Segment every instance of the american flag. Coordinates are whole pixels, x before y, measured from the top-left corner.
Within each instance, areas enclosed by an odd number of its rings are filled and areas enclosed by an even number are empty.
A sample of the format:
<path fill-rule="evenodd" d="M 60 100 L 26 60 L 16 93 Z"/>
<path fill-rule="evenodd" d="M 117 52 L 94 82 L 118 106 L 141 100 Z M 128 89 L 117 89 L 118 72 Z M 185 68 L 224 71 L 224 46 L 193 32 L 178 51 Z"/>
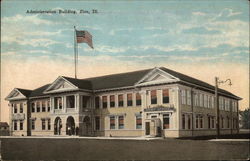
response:
<path fill-rule="evenodd" d="M 80 31 L 76 30 L 76 39 L 77 43 L 86 43 L 93 49 L 92 39 L 92 35 L 87 31 L 82 30 Z"/>

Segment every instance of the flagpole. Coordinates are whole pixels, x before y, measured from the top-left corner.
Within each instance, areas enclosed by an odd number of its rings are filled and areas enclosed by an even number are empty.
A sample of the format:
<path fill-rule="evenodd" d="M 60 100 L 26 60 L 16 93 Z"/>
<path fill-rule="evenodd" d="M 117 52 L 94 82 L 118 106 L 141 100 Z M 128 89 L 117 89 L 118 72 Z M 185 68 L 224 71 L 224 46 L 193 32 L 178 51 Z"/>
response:
<path fill-rule="evenodd" d="M 77 48 L 76 43 L 77 45 L 76 40 L 77 42 L 76 37 L 76 28 L 74 25 L 74 58 L 75 72 L 75 78 L 77 78 L 77 55 L 76 57 L 77 53 L 77 49 L 75 48 Z"/>

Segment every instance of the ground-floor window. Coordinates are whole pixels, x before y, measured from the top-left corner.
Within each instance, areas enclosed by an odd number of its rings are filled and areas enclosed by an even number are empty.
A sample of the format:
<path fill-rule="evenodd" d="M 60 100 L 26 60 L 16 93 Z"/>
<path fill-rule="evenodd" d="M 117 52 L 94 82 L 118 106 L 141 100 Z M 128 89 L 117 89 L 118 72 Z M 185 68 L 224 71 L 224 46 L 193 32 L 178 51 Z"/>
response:
<path fill-rule="evenodd" d="M 142 129 L 142 116 L 141 115 L 137 115 L 136 118 L 136 129 Z"/>
<path fill-rule="evenodd" d="M 48 130 L 52 129 L 51 128 L 51 120 L 49 118 L 47 123 L 48 127 Z"/>
<path fill-rule="evenodd" d="M 185 129 L 185 114 L 182 114 L 182 129 Z"/>
<path fill-rule="evenodd" d="M 14 121 L 13 124 L 14 124 L 13 127 L 14 125 L 14 130 L 17 130 L 17 121 Z"/>
<path fill-rule="evenodd" d="M 110 129 L 115 129 L 115 116 L 110 116 Z"/>
<path fill-rule="evenodd" d="M 124 116 L 119 116 L 118 119 L 118 124 L 119 122 L 118 126 L 119 124 L 118 128 L 120 129 L 124 129 Z"/>
<path fill-rule="evenodd" d="M 201 115 L 196 115 L 196 129 L 202 129 L 203 127 L 203 116 Z"/>
<path fill-rule="evenodd" d="M 20 121 L 20 128 L 19 126 L 20 130 L 23 130 L 23 121 Z"/>
<path fill-rule="evenodd" d="M 170 119 L 169 114 L 163 114 L 163 129 L 169 129 L 169 127 Z"/>
<path fill-rule="evenodd" d="M 97 116 L 95 118 L 95 130 L 100 130 L 100 118 L 101 117 Z"/>
<path fill-rule="evenodd" d="M 35 120 L 31 120 L 31 129 L 34 130 L 35 130 Z"/>
<path fill-rule="evenodd" d="M 227 128 L 230 128 L 230 119 L 231 118 L 227 117 Z"/>
<path fill-rule="evenodd" d="M 221 128 L 224 128 L 224 119 L 225 118 L 221 117 Z"/>
<path fill-rule="evenodd" d="M 211 126 L 211 116 L 208 116 L 208 127 L 210 130 Z"/>
<path fill-rule="evenodd" d="M 45 119 L 42 119 L 42 130 L 45 130 Z"/>
<path fill-rule="evenodd" d="M 215 116 L 211 117 L 212 123 L 212 128 L 215 128 L 215 117 L 213 117 Z"/>
<path fill-rule="evenodd" d="M 188 129 L 191 129 L 191 116 L 190 115 L 186 116 L 188 117 Z"/>

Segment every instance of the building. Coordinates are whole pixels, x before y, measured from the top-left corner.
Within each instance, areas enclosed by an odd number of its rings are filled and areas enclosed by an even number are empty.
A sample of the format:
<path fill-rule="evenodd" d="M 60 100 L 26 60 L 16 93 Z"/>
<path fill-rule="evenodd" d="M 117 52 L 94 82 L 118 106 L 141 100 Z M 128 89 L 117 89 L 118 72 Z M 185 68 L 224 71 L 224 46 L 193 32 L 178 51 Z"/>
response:
<path fill-rule="evenodd" d="M 0 136 L 8 136 L 9 134 L 9 126 L 7 122 L 0 122 Z"/>
<path fill-rule="evenodd" d="M 6 98 L 9 102 L 10 114 L 11 135 L 69 135 L 92 136 L 148 136 L 182 137 L 208 135 L 216 135 L 216 115 L 214 91 L 214 87 L 204 82 L 188 76 L 163 67 L 124 73 L 84 79 L 78 79 L 60 76 L 52 83 L 43 86 L 33 90 L 14 88 Z M 228 134 L 237 133 L 238 127 L 238 101 L 242 99 L 225 90 L 219 89 L 220 129 L 221 134 Z"/>

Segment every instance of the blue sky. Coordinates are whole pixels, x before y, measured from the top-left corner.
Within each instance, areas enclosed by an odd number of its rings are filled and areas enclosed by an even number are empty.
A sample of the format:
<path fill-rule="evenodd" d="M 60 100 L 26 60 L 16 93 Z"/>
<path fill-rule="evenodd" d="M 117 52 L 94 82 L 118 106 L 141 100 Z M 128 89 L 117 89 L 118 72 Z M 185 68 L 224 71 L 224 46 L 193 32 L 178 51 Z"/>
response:
<path fill-rule="evenodd" d="M 66 63 L 72 63 L 73 53 L 73 25 L 80 29 L 87 30 L 93 35 L 94 51 L 85 44 L 79 44 L 79 62 L 83 61 L 87 59 L 94 60 L 100 57 L 111 57 L 114 59 L 126 62 L 134 62 L 140 64 L 147 62 L 156 63 L 163 62 L 190 63 L 234 63 L 247 64 L 249 60 L 248 50 L 249 38 L 248 21 L 249 17 L 248 4 L 247 0 L 231 1 L 230 0 L 208 1 L 203 0 L 197 1 L 186 1 L 137 1 L 133 2 L 129 1 L 72 1 L 74 2 L 64 1 L 60 2 L 38 1 L 36 3 L 29 1 L 20 2 L 6 1 L 2 2 L 2 8 L 1 12 L 2 24 L 1 46 L 2 54 L 2 60 L 10 59 L 25 60 L 31 60 L 35 61 L 49 59 L 55 59 L 60 60 Z M 66 10 L 88 10 L 97 9 L 99 13 L 95 14 L 27 14 L 26 10 Z"/>

